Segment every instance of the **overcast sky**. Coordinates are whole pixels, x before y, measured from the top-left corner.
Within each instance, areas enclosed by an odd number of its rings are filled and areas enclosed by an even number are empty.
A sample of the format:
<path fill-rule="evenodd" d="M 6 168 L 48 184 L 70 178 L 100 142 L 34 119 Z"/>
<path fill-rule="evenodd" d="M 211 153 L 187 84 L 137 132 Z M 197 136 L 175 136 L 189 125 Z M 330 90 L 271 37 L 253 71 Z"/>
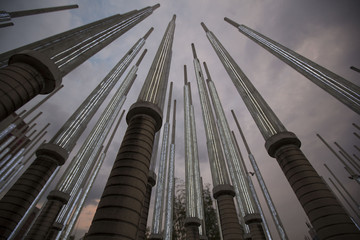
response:
<path fill-rule="evenodd" d="M 177 100 L 176 177 L 184 179 L 183 114 L 183 65 L 187 64 L 189 80 L 192 84 L 193 101 L 195 105 L 201 172 L 205 183 L 211 183 L 204 131 L 195 78 L 191 48 L 190 44 L 194 42 L 200 62 L 206 61 L 227 115 L 230 126 L 235 132 L 248 165 L 249 170 L 252 170 L 230 112 L 234 109 L 263 175 L 288 235 L 292 239 L 303 239 L 308 230 L 304 222 L 307 218 L 276 161 L 267 155 L 264 146 L 264 140 L 209 42 L 199 23 L 203 21 L 211 31 L 215 34 L 262 95 L 288 130 L 296 133 L 302 142 L 301 148 L 320 175 L 327 179 L 330 175 L 322 164 L 326 164 L 335 171 L 350 193 L 359 201 L 359 185 L 349 179 L 342 166 L 319 140 L 315 134 L 319 133 L 329 142 L 337 141 L 350 153 L 360 154 L 352 145 L 360 145 L 359 140 L 352 133 L 357 130 L 352 126 L 353 121 L 360 125 L 359 116 L 294 70 L 243 35 L 222 19 L 226 17 L 252 28 L 354 83 L 359 85 L 360 74 L 350 69 L 352 65 L 360 68 L 360 33 L 359 29 L 360 17 L 360 3 L 355 0 L 320 0 L 316 1 L 264 0 L 177 0 L 158 1 L 148 0 L 111 0 L 103 1 L 89 0 L 69 1 L 13 0 L 0 2 L 0 10 L 13 11 L 73 4 L 79 4 L 79 8 L 71 10 L 13 19 L 15 26 L 0 29 L 0 53 L 105 17 L 160 3 L 161 7 L 146 19 L 63 78 L 64 88 L 41 107 L 43 114 L 39 120 L 38 129 L 48 122 L 52 124 L 47 135 L 48 140 L 54 135 L 73 112 L 134 43 L 151 27 L 156 28 L 148 39 L 145 46 L 148 52 L 138 72 L 138 76 L 125 104 L 125 109 L 135 102 L 166 27 L 173 14 L 177 15 L 171 67 L 169 80 L 174 82 L 174 96 Z M 77 227 L 77 236 L 82 235 L 88 228 L 100 196 L 126 128 L 126 123 L 122 122 L 108 153 L 106 161 L 100 172 Z M 91 122 L 68 160 L 70 161 L 98 118 L 98 113 Z M 262 202 L 274 239 L 278 238 L 265 203 Z M 24 109 L 28 109 L 43 97 L 34 98 Z M 255 176 L 254 180 L 259 197 L 263 200 Z"/>

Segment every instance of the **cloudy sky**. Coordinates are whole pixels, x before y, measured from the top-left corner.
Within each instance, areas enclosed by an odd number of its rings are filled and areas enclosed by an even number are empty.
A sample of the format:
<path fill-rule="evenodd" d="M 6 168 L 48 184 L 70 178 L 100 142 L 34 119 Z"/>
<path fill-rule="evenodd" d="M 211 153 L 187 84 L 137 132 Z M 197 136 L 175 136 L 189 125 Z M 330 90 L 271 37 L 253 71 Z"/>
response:
<path fill-rule="evenodd" d="M 220 96 L 231 127 L 235 131 L 245 156 L 245 151 L 229 110 L 234 109 L 263 175 L 288 235 L 292 239 L 304 239 L 307 229 L 305 222 L 307 218 L 277 163 L 275 159 L 268 156 L 264 147 L 264 141 L 260 133 L 207 39 L 200 25 L 202 20 L 222 43 L 272 108 L 288 130 L 296 133 L 302 142 L 302 150 L 319 173 L 326 179 L 330 176 L 323 164 L 325 163 L 336 172 L 351 194 L 359 201 L 359 186 L 348 178 L 342 166 L 318 139 L 315 134 L 318 133 L 331 143 L 337 141 L 350 153 L 360 154 L 352 145 L 360 145 L 359 140 L 352 134 L 356 130 L 351 123 L 360 125 L 359 116 L 281 61 L 240 33 L 232 26 L 222 19 L 226 17 L 250 27 L 297 52 L 354 83 L 359 84 L 360 74 L 350 69 L 350 66 L 360 67 L 360 46 L 359 16 L 360 4 L 355 0 L 320 0 L 316 1 L 262 0 L 181 0 L 177 1 L 171 0 L 109 0 L 105 1 L 87 0 L 30 1 L 20 0 L 0 1 L 0 9 L 8 12 L 29 9 L 64 5 L 77 3 L 80 8 L 71 10 L 13 19 L 15 26 L 0 29 L 0 53 L 105 17 L 160 3 L 161 7 L 146 19 L 62 79 L 64 88 L 41 107 L 43 114 L 39 120 L 38 129 L 48 122 L 52 124 L 47 135 L 47 140 L 51 138 L 77 107 L 120 59 L 127 50 L 151 27 L 156 28 L 145 44 L 148 52 L 138 72 L 138 76 L 125 104 L 125 109 L 135 102 L 165 29 L 173 14 L 177 15 L 171 68 L 169 80 L 174 82 L 174 97 L 178 102 L 177 128 L 176 177 L 184 179 L 183 114 L 183 65 L 187 64 L 189 81 L 192 82 L 195 109 L 198 114 L 196 121 L 198 134 L 201 174 L 205 183 L 211 183 L 210 170 L 208 162 L 203 125 L 192 60 L 191 43 L 195 44 L 199 60 L 206 61 Z M 122 122 L 109 151 L 106 161 L 98 177 L 77 227 L 77 236 L 81 235 L 87 230 L 126 128 L 126 123 Z M 278 237 L 265 204 L 262 200 L 264 208 L 274 239 Z M 74 150 L 70 160 L 89 132 L 88 128 Z M 43 97 L 39 96 L 23 108 L 28 109 Z M 88 127 L 97 121 L 97 114 Z M 254 177 L 257 190 L 262 199 L 257 183 Z"/>

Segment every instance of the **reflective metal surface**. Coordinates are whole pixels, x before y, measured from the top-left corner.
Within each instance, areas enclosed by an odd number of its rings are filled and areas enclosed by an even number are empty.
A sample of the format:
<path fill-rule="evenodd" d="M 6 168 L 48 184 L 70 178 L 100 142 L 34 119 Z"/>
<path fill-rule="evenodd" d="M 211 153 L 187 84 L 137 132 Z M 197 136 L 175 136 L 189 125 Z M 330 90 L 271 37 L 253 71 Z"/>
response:
<path fill-rule="evenodd" d="M 265 140 L 276 134 L 280 132 L 287 131 L 283 125 L 262 97 L 257 90 L 250 81 L 223 46 L 213 33 L 211 31 L 207 31 L 206 34 L 210 42 L 233 82 L 248 109 L 257 125 Z"/>
<path fill-rule="evenodd" d="M 314 83 L 323 89 L 353 110 L 359 114 L 360 114 L 360 88 L 354 84 L 328 70 L 322 67 L 308 59 L 285 47 L 252 29 L 244 25 L 239 25 L 238 30 L 246 36 L 253 40 L 261 46 L 281 59 L 286 63 L 302 74 Z"/>

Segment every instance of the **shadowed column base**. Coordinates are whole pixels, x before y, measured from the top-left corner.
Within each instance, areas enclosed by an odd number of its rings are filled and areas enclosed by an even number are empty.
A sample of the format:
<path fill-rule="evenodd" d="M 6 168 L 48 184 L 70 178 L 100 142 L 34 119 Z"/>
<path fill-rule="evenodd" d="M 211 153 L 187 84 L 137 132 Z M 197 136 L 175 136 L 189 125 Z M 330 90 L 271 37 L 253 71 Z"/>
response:
<path fill-rule="evenodd" d="M 144 202 L 142 210 L 140 222 L 138 231 L 137 235 L 137 239 L 140 240 L 145 239 L 145 236 L 147 223 L 149 208 L 151 197 L 152 189 L 153 187 L 156 183 L 156 175 L 153 171 L 149 171 L 148 183 L 146 187 L 146 193 Z"/>
<path fill-rule="evenodd" d="M 245 215 L 244 219 L 245 223 L 249 226 L 251 238 L 253 240 L 266 240 L 265 232 L 264 232 L 262 224 L 261 225 L 262 221 L 260 214 L 254 213 L 256 214 L 249 214 Z"/>
<path fill-rule="evenodd" d="M 152 240 L 162 240 L 163 239 L 163 235 L 161 234 L 150 234 L 149 238 L 147 239 Z"/>
<path fill-rule="evenodd" d="M 9 190 L 0 201 L 0 239 L 6 239 L 11 233 L 22 218 L 30 206 L 44 186 L 55 170 L 57 166 L 61 165 L 64 163 L 68 156 L 67 152 L 63 149 L 53 144 L 45 144 L 39 147 L 43 150 L 37 152 L 37 157 L 34 161 Z"/>
<path fill-rule="evenodd" d="M 189 217 L 185 219 L 184 224 L 186 232 L 186 240 L 196 240 L 200 239 L 199 232 L 199 227 L 201 224 L 201 222 L 199 218 L 193 217 Z"/>
<path fill-rule="evenodd" d="M 139 109 L 134 108 L 129 111 L 127 118 L 128 126 L 126 132 L 103 193 L 93 220 L 88 233 L 85 239 L 97 239 L 101 240 L 110 239 L 136 239 L 146 192 L 146 187 L 148 183 L 149 168 L 156 128 L 159 123 L 148 112 L 153 112 L 152 109 L 147 109 L 143 115 Z M 161 115 L 156 118 L 161 119 Z"/>
<path fill-rule="evenodd" d="M 60 211 L 64 205 L 69 201 L 70 195 L 57 190 L 52 190 L 48 196 L 48 200 L 45 205 L 42 209 L 40 214 L 31 228 L 25 239 L 40 240 L 46 239 L 50 231 Z"/>
<path fill-rule="evenodd" d="M 48 57 L 41 53 L 32 50 L 28 50 L 12 56 L 9 60 L 9 66 L 0 69 L 0 121 L 4 119 L 39 94 L 46 94 L 51 92 L 61 84 L 62 79 L 59 71 L 56 65 Z"/>
<path fill-rule="evenodd" d="M 243 229 L 239 222 L 236 212 L 236 210 L 233 198 L 234 198 L 235 194 L 234 190 L 232 186 L 228 184 L 218 185 L 213 188 L 213 197 L 217 200 L 219 212 L 222 235 L 224 240 L 228 240 L 243 239 Z"/>
<path fill-rule="evenodd" d="M 360 233 L 337 199 L 312 166 L 300 149 L 300 142 L 296 135 L 290 132 L 282 132 L 273 136 L 267 140 L 265 145 L 268 151 L 269 155 L 276 158 L 279 164 L 306 213 L 320 240 L 327 239 L 344 239 L 351 240 L 360 239 Z"/>

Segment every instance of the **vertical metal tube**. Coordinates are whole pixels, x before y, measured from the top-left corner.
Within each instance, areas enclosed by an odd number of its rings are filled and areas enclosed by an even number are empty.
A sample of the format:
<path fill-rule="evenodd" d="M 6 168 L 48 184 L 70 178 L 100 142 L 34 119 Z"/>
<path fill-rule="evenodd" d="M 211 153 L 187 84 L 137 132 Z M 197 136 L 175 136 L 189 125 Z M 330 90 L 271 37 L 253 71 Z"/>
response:
<path fill-rule="evenodd" d="M 141 91 L 137 102 L 132 105 L 127 115 L 128 126 L 105 188 L 100 201 L 86 239 L 111 239 L 114 237 L 119 237 L 132 239 L 136 238 L 141 215 L 142 208 L 145 197 L 146 187 L 148 178 L 150 161 L 154 142 L 155 133 L 161 128 L 162 122 L 162 110 L 163 102 L 159 102 L 163 97 L 166 92 L 163 90 L 168 81 L 167 75 L 164 69 L 164 65 L 170 61 L 172 44 L 175 28 L 175 22 L 176 16 L 174 15 L 167 28 L 159 47 L 154 60 Z M 132 169 L 130 173 L 128 169 Z"/>
<path fill-rule="evenodd" d="M 275 56 L 307 78 L 312 82 L 330 94 L 352 110 L 360 114 L 360 88 L 354 84 L 332 72 L 297 53 L 276 42 L 254 30 L 244 25 L 240 25 L 225 17 L 225 20 L 238 29 L 239 31 Z"/>
<path fill-rule="evenodd" d="M 320 239 L 329 239 L 343 234 L 349 237 L 358 238 L 360 234 L 353 222 L 334 195 L 327 186 L 305 156 L 300 149 L 301 142 L 294 133 L 288 132 L 269 106 L 222 45 L 212 32 L 211 33 L 203 22 L 202 25 L 209 40 L 228 73 L 248 109 L 256 123 L 265 140 L 265 146 L 270 156 L 275 158 L 282 169 L 298 199 L 310 220 Z"/>
<path fill-rule="evenodd" d="M 246 149 L 248 154 L 249 159 L 254 171 L 262 191 L 267 204 L 279 235 L 281 240 L 287 240 L 288 238 L 280 218 L 278 214 L 275 206 L 273 202 L 270 194 L 268 190 L 259 168 L 247 142 L 244 135 L 236 116 L 233 110 L 231 110 L 234 119 L 241 136 Z"/>
<path fill-rule="evenodd" d="M 172 238 L 173 226 L 173 208 L 175 193 L 175 140 L 176 118 L 176 100 L 174 100 L 173 114 L 172 127 L 171 142 L 170 144 L 169 163 L 167 186 L 167 194 L 165 216 L 164 236 L 164 240 L 171 240 Z"/>
<path fill-rule="evenodd" d="M 316 134 L 317 136 L 325 145 L 336 157 L 345 167 L 345 168 L 349 173 L 352 179 L 354 179 L 359 185 L 360 183 L 360 176 L 352 170 L 348 164 L 342 159 L 328 143 L 318 134 Z"/>
<path fill-rule="evenodd" d="M 163 133 L 161 149 L 160 154 L 160 159 L 158 170 L 157 178 L 157 182 L 155 196 L 155 202 L 153 214 L 153 218 L 151 231 L 151 235 L 160 235 L 162 232 L 163 223 L 162 223 L 164 211 L 164 199 L 166 188 L 166 175 L 169 143 L 170 129 L 169 118 L 170 114 L 171 100 L 172 94 L 173 82 L 170 83 L 169 94 L 166 121 L 163 127 Z M 150 237 L 154 238 L 155 236 Z"/>

